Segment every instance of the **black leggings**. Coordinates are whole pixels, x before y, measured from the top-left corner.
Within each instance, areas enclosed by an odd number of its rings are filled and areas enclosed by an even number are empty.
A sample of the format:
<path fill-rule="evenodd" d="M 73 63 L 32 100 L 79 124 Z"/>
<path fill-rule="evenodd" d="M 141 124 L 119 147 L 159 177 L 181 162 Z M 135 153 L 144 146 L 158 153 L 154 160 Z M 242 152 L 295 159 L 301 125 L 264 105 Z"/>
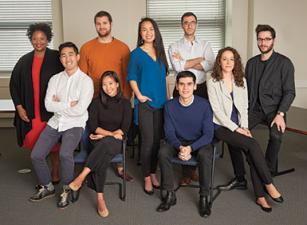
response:
<path fill-rule="evenodd" d="M 155 109 L 150 106 L 146 103 L 139 103 L 138 106 L 139 125 L 139 129 L 141 137 L 141 160 L 143 176 L 146 177 L 150 175 L 151 173 L 155 173 L 157 168 L 158 157 L 158 153 L 160 146 L 160 140 L 162 136 L 163 114 L 162 109 Z"/>
<path fill-rule="evenodd" d="M 88 186 L 92 189 L 99 193 L 103 193 L 104 189 L 104 186 L 106 178 L 107 170 L 109 166 L 111 161 L 115 155 L 121 153 L 122 147 L 122 141 L 114 138 L 115 137 L 106 137 L 100 140 L 92 142 L 94 148 L 90 153 L 87 160 L 85 167 L 91 168 L 91 173 L 87 176 Z"/>
<path fill-rule="evenodd" d="M 253 138 L 248 137 L 239 133 L 235 131 L 233 132 L 225 127 L 221 127 L 215 130 L 215 134 L 216 138 L 223 141 L 227 143 L 229 148 L 233 151 L 242 151 L 245 153 L 247 161 L 250 167 L 251 177 L 255 194 L 257 198 L 264 196 L 264 184 L 272 184 L 272 179 L 271 174 L 266 163 L 265 158 L 260 146 L 257 141 Z"/>

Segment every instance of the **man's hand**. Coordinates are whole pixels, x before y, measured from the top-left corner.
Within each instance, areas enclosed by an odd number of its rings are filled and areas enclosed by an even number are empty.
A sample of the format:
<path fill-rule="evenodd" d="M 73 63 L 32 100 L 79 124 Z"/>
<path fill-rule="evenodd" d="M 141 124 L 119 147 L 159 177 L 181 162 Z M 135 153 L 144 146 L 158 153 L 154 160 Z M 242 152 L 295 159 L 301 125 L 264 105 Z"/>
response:
<path fill-rule="evenodd" d="M 73 107 L 78 104 L 78 103 L 77 99 L 76 101 L 72 101 L 70 102 L 70 106 Z"/>
<path fill-rule="evenodd" d="M 173 59 L 176 60 L 183 60 L 183 59 L 179 52 L 174 52 L 172 55 Z"/>
<path fill-rule="evenodd" d="M 191 155 L 192 150 L 190 146 L 180 146 L 179 150 L 178 157 L 179 158 L 184 161 L 185 161 L 189 160 L 192 156 Z"/>
<path fill-rule="evenodd" d="M 20 118 L 24 121 L 26 122 L 30 122 L 29 118 L 28 118 L 26 110 L 24 109 L 22 105 L 17 105 L 16 107 Z"/>
<path fill-rule="evenodd" d="M 60 98 L 58 96 L 54 95 L 52 97 L 52 101 L 59 102 L 60 102 Z"/>
<path fill-rule="evenodd" d="M 286 128 L 286 126 L 284 118 L 280 115 L 277 114 L 273 120 L 271 124 L 271 126 L 272 128 L 274 124 L 276 124 L 278 131 L 284 133 Z"/>

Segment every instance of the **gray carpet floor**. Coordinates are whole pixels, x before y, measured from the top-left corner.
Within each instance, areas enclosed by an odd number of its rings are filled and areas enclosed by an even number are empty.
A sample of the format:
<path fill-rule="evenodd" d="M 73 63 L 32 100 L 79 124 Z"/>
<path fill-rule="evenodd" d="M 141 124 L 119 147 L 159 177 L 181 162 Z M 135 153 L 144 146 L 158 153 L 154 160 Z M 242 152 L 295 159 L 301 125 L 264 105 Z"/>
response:
<path fill-rule="evenodd" d="M 158 190 L 153 196 L 146 195 L 142 190 L 142 181 L 140 169 L 136 164 L 136 160 L 128 157 L 128 169 L 135 179 L 127 184 L 127 197 L 125 203 L 118 198 L 118 186 L 106 186 L 105 195 L 110 214 L 108 218 L 102 219 L 96 213 L 95 193 L 85 186 L 82 188 L 79 201 L 62 210 L 56 207 L 56 198 L 50 198 L 38 203 L 32 203 L 27 200 L 35 191 L 36 178 L 34 173 L 20 174 L 16 171 L 25 168 L 33 169 L 29 158 L 30 152 L 19 148 L 16 144 L 14 128 L 0 128 L 0 135 L 0 212 L 0 225 L 96 225 L 100 224 L 125 225 L 198 225 L 202 224 L 221 225 L 307 225 L 307 181 L 306 177 L 307 167 L 307 136 L 287 132 L 284 139 L 283 149 L 280 154 L 280 169 L 295 167 L 296 172 L 275 178 L 274 182 L 282 193 L 285 201 L 282 205 L 270 201 L 274 211 L 269 214 L 262 211 L 254 202 L 254 197 L 250 179 L 248 174 L 248 190 L 244 191 L 235 190 L 221 193 L 214 202 L 211 216 L 206 219 L 200 217 L 197 212 L 198 190 L 190 188 L 182 188 L 177 193 L 177 204 L 166 213 L 158 213 L 154 211 L 160 202 Z M 215 184 L 224 183 L 230 179 L 233 174 L 228 152 L 226 150 L 224 158 L 217 160 L 215 179 Z M 254 132 L 255 136 L 264 148 L 266 144 L 267 130 L 260 128 Z M 108 180 L 118 180 L 111 168 L 108 174 Z M 57 193 L 61 192 L 61 186 L 57 185 Z M 76 172 L 82 168 L 77 165 Z M 179 176 L 179 168 L 175 168 Z"/>

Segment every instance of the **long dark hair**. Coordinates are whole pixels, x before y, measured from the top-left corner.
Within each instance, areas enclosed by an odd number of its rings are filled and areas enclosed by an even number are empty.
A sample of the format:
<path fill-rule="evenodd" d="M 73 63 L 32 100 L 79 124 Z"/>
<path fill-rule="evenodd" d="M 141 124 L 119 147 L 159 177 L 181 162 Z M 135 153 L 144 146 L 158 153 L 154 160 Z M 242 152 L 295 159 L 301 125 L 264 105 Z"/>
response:
<path fill-rule="evenodd" d="M 120 81 L 118 76 L 116 72 L 112 71 L 106 71 L 101 75 L 100 80 L 100 89 L 99 96 L 102 104 L 106 109 L 107 107 L 107 103 L 109 98 L 110 100 L 110 96 L 105 93 L 102 86 L 103 80 L 104 78 L 108 77 L 112 78 L 115 82 L 119 84 L 117 91 L 117 95 L 112 98 L 115 98 L 118 102 L 121 101 L 123 95 L 122 92 Z"/>
<path fill-rule="evenodd" d="M 152 18 L 146 17 L 144 18 L 142 18 L 138 25 L 138 34 L 137 47 L 139 47 L 143 45 L 144 43 L 144 41 L 141 36 L 141 25 L 145 22 L 150 22 L 152 25 L 154 29 L 155 34 L 155 38 L 153 44 L 157 58 L 161 64 L 161 61 L 164 65 L 167 73 L 168 71 L 168 65 L 166 56 L 163 42 L 162 37 L 157 24 Z"/>
<path fill-rule="evenodd" d="M 243 80 L 244 76 L 243 67 L 240 55 L 239 54 L 236 49 L 235 49 L 231 47 L 226 47 L 224 48 L 219 50 L 218 54 L 215 61 L 212 74 L 211 76 L 217 81 L 219 81 L 223 79 L 223 77 L 221 65 L 220 61 L 221 61 L 222 54 L 227 51 L 231 51 L 233 53 L 234 57 L 234 67 L 232 71 L 234 78 L 234 79 L 236 86 L 240 87 L 244 87 L 244 82 Z"/>

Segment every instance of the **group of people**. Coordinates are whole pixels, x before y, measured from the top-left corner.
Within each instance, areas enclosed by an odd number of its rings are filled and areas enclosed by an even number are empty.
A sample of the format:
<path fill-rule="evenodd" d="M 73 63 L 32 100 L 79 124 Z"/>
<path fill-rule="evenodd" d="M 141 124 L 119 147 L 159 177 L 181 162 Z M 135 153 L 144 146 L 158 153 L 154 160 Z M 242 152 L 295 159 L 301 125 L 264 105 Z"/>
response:
<path fill-rule="evenodd" d="M 277 163 L 278 153 L 285 128 L 285 116 L 295 96 L 294 77 L 294 66 L 288 58 L 274 51 L 275 31 L 270 25 L 258 25 L 256 29 L 257 43 L 261 54 L 248 60 L 244 74 L 240 56 L 234 48 L 228 47 L 221 49 L 215 57 L 209 42 L 196 38 L 197 18 L 193 12 L 184 13 L 181 18 L 181 24 L 184 34 L 183 38 L 170 46 L 169 55 L 172 66 L 176 73 L 176 86 L 171 100 L 166 79 L 169 70 L 161 34 L 156 21 L 147 17 L 140 20 L 138 27 L 137 47 L 130 53 L 128 46 L 112 36 L 112 17 L 107 11 L 100 11 L 93 17 L 98 36 L 84 44 L 79 51 L 73 42 L 65 42 L 59 46 L 59 51 L 51 50 L 47 46 L 53 36 L 49 25 L 42 23 L 30 25 L 27 34 L 34 50 L 20 58 L 11 74 L 10 89 L 16 112 L 14 123 L 16 127 L 18 144 L 25 148 L 32 149 L 31 158 L 39 183 L 36 193 L 29 200 L 35 202 L 55 195 L 54 185 L 61 181 L 63 189 L 57 204 L 58 208 L 64 208 L 78 199 L 80 189 L 84 181 L 97 193 L 97 212 L 102 217 L 107 217 L 109 212 L 104 199 L 104 191 L 107 169 L 113 157 L 122 150 L 122 141 L 126 138 L 132 122 L 138 127 L 141 139 L 140 143 L 141 165 L 144 182 L 143 189 L 146 194 L 153 195 L 155 187 L 162 192 L 161 203 L 157 208 L 158 213 L 166 211 L 176 204 L 176 197 L 174 189 L 174 175 L 171 162 L 172 157 L 177 156 L 180 160 L 187 161 L 194 157 L 198 160 L 199 177 L 194 168 L 183 168 L 184 174 L 183 184 L 191 183 L 191 178 L 198 180 L 200 185 L 198 210 L 202 217 L 208 217 L 211 213 L 211 206 L 208 198 L 209 194 L 213 139 L 224 141 L 228 146 L 234 170 L 235 178 L 219 189 L 226 190 L 247 188 L 242 151 L 245 155 L 249 165 L 257 204 L 264 212 L 271 212 L 272 208 L 266 198 L 266 194 L 276 202 L 283 203 L 283 197 L 274 185 L 272 178 L 277 171 Z M 74 179 L 74 151 L 83 136 L 87 137 L 91 150 L 81 173 Z M 261 122 L 269 127 L 270 133 L 269 142 L 265 155 L 249 130 Z M 122 165 L 117 165 L 118 176 L 131 181 L 132 177 L 123 173 Z M 50 152 L 52 169 L 50 172 L 46 159 Z M 159 163 L 161 171 L 161 186 L 156 171 Z M 134 110 L 131 109 L 130 100 L 133 91 L 134 97 Z M 162 137 L 166 141 L 160 146 Z"/>

